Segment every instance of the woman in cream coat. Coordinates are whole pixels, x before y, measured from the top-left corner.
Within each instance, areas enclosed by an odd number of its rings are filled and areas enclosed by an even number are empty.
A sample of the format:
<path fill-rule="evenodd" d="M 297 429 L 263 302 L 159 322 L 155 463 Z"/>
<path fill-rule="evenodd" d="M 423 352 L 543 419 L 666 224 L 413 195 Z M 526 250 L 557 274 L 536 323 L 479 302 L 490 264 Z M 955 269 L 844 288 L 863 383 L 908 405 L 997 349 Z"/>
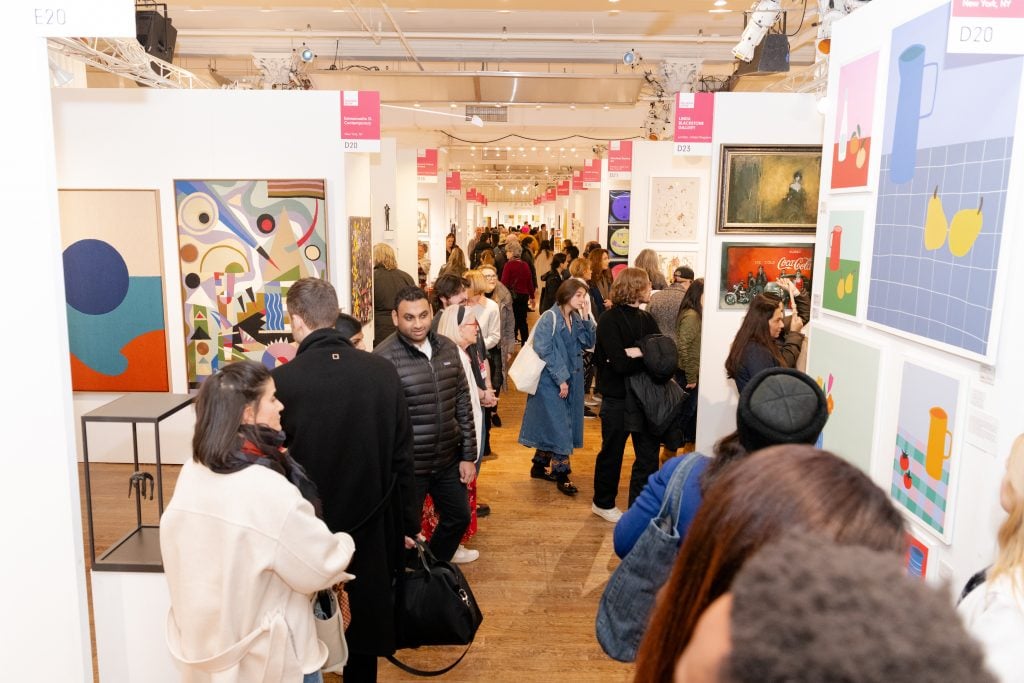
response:
<path fill-rule="evenodd" d="M 276 399 L 274 381 L 262 364 L 246 361 L 227 365 L 204 382 L 197 397 L 193 458 L 183 466 L 171 501 L 160 522 L 160 543 L 172 606 L 167 619 L 167 643 L 186 683 L 315 683 L 322 680 L 320 669 L 327 657 L 326 646 L 317 639 L 311 601 L 316 591 L 354 577 L 344 572 L 354 553 L 354 543 L 347 533 L 332 534 L 317 515 L 315 488 L 298 465 L 281 446 L 284 437 L 280 423 L 281 403 Z"/>
<path fill-rule="evenodd" d="M 984 573 L 980 583 L 972 579 L 958 608 L 969 633 L 983 645 L 986 665 L 1001 683 L 1024 683 L 1024 599 L 1024 433 L 1014 440 L 1000 491 L 1000 505 L 1008 515 L 998 531 L 998 551 L 995 563 Z"/>

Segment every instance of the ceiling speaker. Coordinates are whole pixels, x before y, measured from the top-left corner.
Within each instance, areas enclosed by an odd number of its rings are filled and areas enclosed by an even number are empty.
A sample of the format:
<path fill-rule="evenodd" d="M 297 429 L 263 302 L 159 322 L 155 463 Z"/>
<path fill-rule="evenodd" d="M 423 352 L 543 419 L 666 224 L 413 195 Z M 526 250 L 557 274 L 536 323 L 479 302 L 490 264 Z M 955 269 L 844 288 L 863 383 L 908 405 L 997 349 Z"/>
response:
<path fill-rule="evenodd" d="M 735 75 L 739 76 L 744 75 L 788 72 L 790 68 L 790 47 L 788 38 L 785 34 L 777 33 L 768 33 L 765 38 L 755 49 L 753 57 L 750 62 L 739 62 Z"/>

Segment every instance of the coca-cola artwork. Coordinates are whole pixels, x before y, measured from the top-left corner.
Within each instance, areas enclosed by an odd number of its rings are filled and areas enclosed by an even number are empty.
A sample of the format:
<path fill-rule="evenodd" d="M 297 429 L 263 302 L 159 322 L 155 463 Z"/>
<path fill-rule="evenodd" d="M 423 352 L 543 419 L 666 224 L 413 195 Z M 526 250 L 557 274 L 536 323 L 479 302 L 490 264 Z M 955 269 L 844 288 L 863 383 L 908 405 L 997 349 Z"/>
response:
<path fill-rule="evenodd" d="M 785 146 L 757 147 L 723 146 L 722 155 L 719 207 L 717 233 L 813 233 L 816 229 L 822 154 L 821 147 L 811 146 Z"/>
<path fill-rule="evenodd" d="M 813 276 L 814 244 L 784 244 L 728 243 L 722 244 L 721 275 L 719 302 L 719 309 L 745 309 L 755 296 L 766 291 L 786 292 L 783 280 L 791 280 L 801 292 L 811 292 Z"/>

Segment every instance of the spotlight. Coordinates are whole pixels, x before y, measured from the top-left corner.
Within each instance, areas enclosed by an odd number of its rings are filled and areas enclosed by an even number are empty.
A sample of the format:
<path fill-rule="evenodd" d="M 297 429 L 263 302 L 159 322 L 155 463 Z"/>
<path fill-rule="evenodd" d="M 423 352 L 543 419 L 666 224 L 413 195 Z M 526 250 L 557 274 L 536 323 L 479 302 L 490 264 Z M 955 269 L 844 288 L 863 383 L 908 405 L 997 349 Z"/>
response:
<path fill-rule="evenodd" d="M 640 56 L 636 53 L 635 49 L 631 49 L 622 55 L 622 63 L 627 66 L 633 66 L 636 62 L 640 60 Z"/>
<path fill-rule="evenodd" d="M 759 45 L 778 18 L 781 12 L 781 0 L 759 0 L 752 8 L 751 17 L 744 30 L 739 41 L 732 51 L 734 58 L 749 63 L 753 57 L 755 48 Z"/>
<path fill-rule="evenodd" d="M 315 55 L 311 49 L 303 44 L 303 48 L 300 53 L 300 59 L 304 62 L 308 63 L 313 61 Z"/>

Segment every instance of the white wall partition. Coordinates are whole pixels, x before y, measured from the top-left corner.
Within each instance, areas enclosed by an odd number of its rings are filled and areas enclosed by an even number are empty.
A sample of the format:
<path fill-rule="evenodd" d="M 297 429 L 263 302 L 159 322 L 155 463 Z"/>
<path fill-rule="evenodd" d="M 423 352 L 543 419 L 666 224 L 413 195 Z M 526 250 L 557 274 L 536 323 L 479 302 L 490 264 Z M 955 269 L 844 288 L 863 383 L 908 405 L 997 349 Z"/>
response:
<path fill-rule="evenodd" d="M 920 485 L 928 486 L 925 473 L 910 467 L 912 491 L 899 478 L 901 454 L 896 435 L 915 431 L 907 408 L 917 400 L 925 407 L 938 401 L 934 387 L 905 383 L 904 365 L 907 361 L 959 382 L 957 414 L 947 424 L 951 437 L 941 532 L 904 508 L 913 535 L 929 549 L 926 578 L 930 583 L 950 579 L 955 594 L 972 573 L 992 563 L 997 526 L 1005 516 L 998 505 L 998 490 L 1012 439 L 1024 429 L 1024 403 L 1019 398 L 1024 359 L 1019 350 L 1024 331 L 1024 318 L 1013 296 L 1010 269 L 1024 252 L 1024 204 L 1017 189 L 1024 178 L 1019 137 L 1024 130 L 1024 101 L 1021 97 L 1024 62 L 1020 57 L 945 54 L 949 4 L 943 0 L 920 0 L 906 3 L 872 3 L 833 25 L 822 183 L 823 214 L 819 216 L 815 277 L 821 284 L 828 265 L 834 211 L 862 211 L 865 218 L 860 253 L 842 259 L 860 258 L 859 317 L 853 318 L 825 311 L 829 290 L 816 286 L 826 299 L 818 300 L 810 331 L 810 362 L 821 360 L 825 343 L 816 341 L 815 329 L 882 349 L 870 471 L 877 483 L 893 496 L 914 496 Z M 908 337 L 907 332 L 880 323 L 867 304 L 914 312 L 923 319 L 937 320 L 944 309 L 915 307 L 922 297 L 939 300 L 948 290 L 953 306 L 975 305 L 991 310 L 989 346 L 997 349 L 982 360 L 950 346 L 938 348 L 931 336 Z M 833 157 L 842 143 L 849 159 L 870 138 L 866 187 L 826 191 L 832 184 Z M 955 217 L 958 209 L 985 222 L 974 246 L 960 242 Z M 942 201 L 941 243 L 929 243 L 928 206 Z M 979 277 L 974 267 L 997 253 L 995 278 Z M 882 295 L 894 285 L 922 284 L 911 297 Z M 887 263 L 902 251 L 911 252 L 910 265 L 893 274 Z M 865 59 L 878 64 L 861 77 L 843 69 Z M 926 81 L 916 97 L 902 92 L 915 80 L 915 63 Z M 988 174 L 991 147 L 998 146 L 998 173 Z M 854 114 L 856 102 L 873 97 L 875 107 Z M 906 237 L 895 247 L 888 237 L 899 229 Z M 895 195 L 903 210 L 890 211 L 888 197 Z M 899 157 L 911 160 L 911 166 L 898 175 Z M 921 335 L 934 335 L 933 327 L 917 327 Z M 979 195 L 986 197 L 983 211 L 976 209 Z M 925 233 L 922 249 L 910 249 Z M 850 146 L 859 125 L 861 141 Z M 934 269 L 933 278 L 924 277 L 925 269 Z M 900 114 L 909 102 L 911 115 Z"/>
<path fill-rule="evenodd" d="M 180 290 L 174 179 L 326 178 L 330 276 L 346 309 L 350 298 L 348 215 L 368 215 L 370 192 L 368 155 L 354 155 L 347 163 L 337 131 L 338 94 L 324 91 L 194 91 L 139 89 L 54 90 L 53 114 L 59 188 L 66 189 L 155 189 L 159 191 L 164 291 L 172 392 L 187 392 L 182 300 Z M 130 430 L 109 428 L 95 433 L 90 426 L 90 457 L 100 460 L 129 461 L 131 450 Z M 182 462 L 189 452 L 192 425 L 186 414 L 161 428 L 165 462 Z M 117 394 L 75 394 L 75 417 L 115 398 Z M 346 163 L 357 165 L 358 177 L 346 178 Z M 365 202 L 358 211 L 349 211 L 350 200 Z M 148 439 L 141 437 L 140 443 L 145 450 Z"/>
<path fill-rule="evenodd" d="M 722 235 L 715 233 L 722 145 L 819 145 L 822 139 L 822 117 L 817 110 L 813 95 L 753 93 L 717 93 L 715 97 L 715 112 L 711 166 L 712 191 L 709 196 L 705 280 L 705 302 L 701 356 L 701 373 L 698 406 L 699 419 L 697 449 L 710 454 L 715 440 L 735 429 L 735 408 L 738 396 L 733 382 L 725 377 L 724 364 L 730 346 L 746 310 L 718 310 L 717 303 L 721 277 L 721 251 L 723 242 L 736 241 L 759 243 L 779 242 L 813 242 L 813 235 L 766 236 L 756 234 Z"/>

